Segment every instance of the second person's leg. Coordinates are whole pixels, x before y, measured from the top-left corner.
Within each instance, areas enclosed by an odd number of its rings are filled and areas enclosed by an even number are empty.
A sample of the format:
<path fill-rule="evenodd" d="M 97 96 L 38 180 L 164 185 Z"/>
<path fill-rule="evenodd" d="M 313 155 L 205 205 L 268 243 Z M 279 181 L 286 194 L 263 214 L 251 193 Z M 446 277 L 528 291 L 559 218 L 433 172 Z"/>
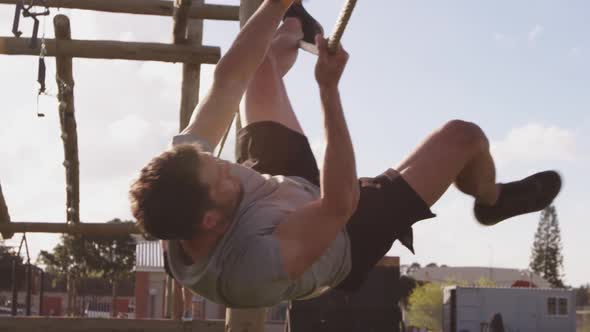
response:
<path fill-rule="evenodd" d="M 299 41 L 302 37 L 301 26 L 297 19 L 287 19 L 277 32 L 264 62 L 258 69 L 246 92 L 245 107 L 242 113 L 242 119 L 243 129 L 237 133 L 236 154 L 236 161 L 261 173 L 274 175 L 295 176 L 306 179 L 310 182 L 319 186 L 319 172 L 316 161 L 307 138 L 304 134 L 290 103 L 283 81 L 283 77 L 293 65 L 297 57 Z"/>
<path fill-rule="evenodd" d="M 303 35 L 300 22 L 296 19 L 290 18 L 279 28 L 264 61 L 258 69 L 245 94 L 245 107 L 242 111 L 241 115 L 243 127 L 253 123 L 269 121 L 281 124 L 299 133 L 304 134 L 302 129 L 293 110 L 283 81 L 283 77 L 295 63 L 299 50 L 299 41 Z"/>

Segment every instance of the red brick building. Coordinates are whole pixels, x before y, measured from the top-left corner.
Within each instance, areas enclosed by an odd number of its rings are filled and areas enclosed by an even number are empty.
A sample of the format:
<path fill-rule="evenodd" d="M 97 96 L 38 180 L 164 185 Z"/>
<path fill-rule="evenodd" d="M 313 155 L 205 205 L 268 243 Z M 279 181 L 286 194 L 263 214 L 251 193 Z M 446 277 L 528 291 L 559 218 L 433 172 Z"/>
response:
<path fill-rule="evenodd" d="M 165 317 L 165 307 L 166 274 L 164 270 L 163 255 L 160 243 L 157 241 L 148 241 L 141 239 L 137 239 L 136 250 L 135 283 L 135 310 L 137 318 L 150 318 L 159 319 Z M 195 294 L 192 300 L 192 318 L 209 320 L 214 319 L 225 319 L 226 307 L 205 299 Z M 269 309 L 268 318 L 268 322 L 284 322 L 287 303 Z"/>
<path fill-rule="evenodd" d="M 135 289 L 135 310 L 137 318 L 150 318 L 159 319 L 165 317 L 166 274 L 164 270 L 163 255 L 159 241 L 149 241 L 138 239 L 136 246 Z M 225 307 L 217 304 L 195 295 L 193 298 L 193 317 L 196 319 L 224 319 L 225 315 Z"/>

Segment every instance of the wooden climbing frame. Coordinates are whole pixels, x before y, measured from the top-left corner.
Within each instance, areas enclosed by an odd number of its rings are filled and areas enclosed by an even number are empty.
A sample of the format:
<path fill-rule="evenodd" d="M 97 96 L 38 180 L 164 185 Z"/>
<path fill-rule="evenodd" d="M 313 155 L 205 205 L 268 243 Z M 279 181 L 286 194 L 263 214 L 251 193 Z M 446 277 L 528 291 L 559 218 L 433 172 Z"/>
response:
<path fill-rule="evenodd" d="M 79 199 L 79 171 L 77 130 L 74 102 L 74 89 L 75 85 L 72 67 L 72 58 L 122 59 L 127 60 L 171 62 L 183 63 L 183 76 L 179 122 L 179 128 L 185 128 L 198 101 L 201 64 L 217 64 L 221 55 L 220 47 L 202 46 L 203 19 L 236 21 L 240 19 L 241 7 L 254 7 L 248 3 L 256 3 L 256 9 L 260 2 L 256 0 L 241 0 L 241 6 L 234 6 L 205 4 L 203 0 L 44 0 L 42 4 L 50 8 L 66 8 L 132 14 L 169 16 L 173 18 L 173 39 L 171 44 L 91 40 L 72 40 L 69 19 L 64 15 L 54 16 L 55 39 L 44 39 L 35 43 L 31 38 L 9 37 L 0 37 L 0 54 L 11 55 L 24 55 L 56 57 L 56 77 L 58 89 L 58 100 L 62 140 L 64 145 L 64 166 L 66 174 L 66 222 L 48 223 L 15 221 L 11 222 L 3 195 L 0 190 L 0 233 L 4 239 L 11 238 L 14 233 L 28 232 L 82 234 L 104 236 L 111 236 L 140 233 L 136 226 L 127 224 L 85 223 L 80 222 Z M 22 0 L 0 0 L 0 4 L 15 5 L 22 3 Z"/>
<path fill-rule="evenodd" d="M 241 0 L 240 6 L 234 6 L 206 4 L 202 0 L 44 0 L 43 5 L 52 8 L 64 8 L 133 14 L 168 16 L 173 16 L 173 44 L 88 40 L 72 40 L 69 19 L 64 15 L 58 15 L 54 17 L 55 39 L 44 39 L 42 43 L 33 43 L 29 38 L 9 37 L 0 37 L 0 54 L 11 55 L 26 55 L 52 57 L 56 58 L 59 110 L 65 159 L 63 164 L 66 171 L 66 223 L 10 222 L 10 218 L 0 215 L 0 234 L 5 238 L 10 238 L 13 233 L 30 232 L 101 235 L 118 235 L 140 233 L 137 228 L 122 224 L 85 224 L 80 222 L 79 201 L 79 172 L 78 149 L 74 102 L 74 81 L 72 71 L 72 58 L 122 59 L 127 60 L 173 62 L 183 63 L 183 76 L 179 122 L 180 131 L 186 126 L 198 101 L 201 64 L 216 64 L 221 55 L 220 47 L 202 46 L 203 19 L 238 21 L 243 25 L 259 6 L 262 0 Z M 329 50 L 336 51 L 356 4 L 357 0 L 347 0 L 329 40 Z M 23 0 L 0 0 L 0 4 L 16 5 Z M 219 149 L 219 154 L 223 150 L 229 127 Z M 1 194 L 0 211 L 7 207 Z"/>
<path fill-rule="evenodd" d="M 198 102 L 201 64 L 216 64 L 221 56 L 219 47 L 202 46 L 204 19 L 215 20 L 240 21 L 242 27 L 260 5 L 263 0 L 240 0 L 240 6 L 231 6 L 206 4 L 201 0 L 44 0 L 43 5 L 52 8 L 64 8 L 133 14 L 168 16 L 173 16 L 173 44 L 86 40 L 71 40 L 70 21 L 64 14 L 54 17 L 55 39 L 44 39 L 40 45 L 35 45 L 29 38 L 0 37 L 0 54 L 56 57 L 59 110 L 64 147 L 66 178 L 66 223 L 11 222 L 2 191 L 0 186 L 0 233 L 4 239 L 12 238 L 13 234 L 22 232 L 59 233 L 113 236 L 140 233 L 136 226 L 127 224 L 83 223 L 79 217 L 79 172 L 77 134 L 74 103 L 74 81 L 72 71 L 72 58 L 91 58 L 170 62 L 183 63 L 183 74 L 179 126 L 181 130 L 187 125 L 192 113 Z M 242 310 L 228 309 L 225 331 L 263 331 L 266 308 Z M 329 43 L 330 50 L 334 51 L 338 45 L 356 4 L 356 0 L 347 0 Z M 16 5 L 23 0 L 0 0 L 0 4 Z M 15 326 L 23 326 L 21 321 Z"/>

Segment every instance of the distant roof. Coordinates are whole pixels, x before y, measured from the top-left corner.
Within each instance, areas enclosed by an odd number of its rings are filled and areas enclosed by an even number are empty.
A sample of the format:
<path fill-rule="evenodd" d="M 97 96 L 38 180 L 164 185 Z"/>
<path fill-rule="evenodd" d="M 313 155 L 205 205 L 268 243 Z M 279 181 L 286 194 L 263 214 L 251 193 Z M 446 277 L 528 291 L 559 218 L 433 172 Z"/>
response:
<path fill-rule="evenodd" d="M 149 241 L 143 240 L 137 242 L 136 247 L 136 262 L 135 271 L 140 272 L 164 272 L 164 267 L 163 254 L 161 246 L 159 241 Z"/>
<path fill-rule="evenodd" d="M 474 285 L 483 278 L 488 279 L 496 283 L 497 287 L 511 287 L 517 280 L 530 280 L 532 283 L 541 288 L 551 288 L 550 284 L 539 275 L 523 270 L 504 268 L 474 267 L 425 267 L 409 273 L 408 275 L 419 281 L 434 282 L 464 282 L 471 285 Z"/>

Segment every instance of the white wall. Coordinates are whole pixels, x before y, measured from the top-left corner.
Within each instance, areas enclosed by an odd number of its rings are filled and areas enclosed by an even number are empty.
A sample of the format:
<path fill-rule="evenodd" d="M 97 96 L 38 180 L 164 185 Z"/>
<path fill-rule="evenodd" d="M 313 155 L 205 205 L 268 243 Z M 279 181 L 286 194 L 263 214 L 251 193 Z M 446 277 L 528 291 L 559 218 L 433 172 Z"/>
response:
<path fill-rule="evenodd" d="M 164 295 L 165 291 L 165 273 L 149 273 L 148 282 L 148 300 L 147 317 L 150 318 L 160 319 L 163 318 Z M 151 317 L 150 306 L 155 306 L 153 311 L 154 315 L 155 316 Z"/>
<path fill-rule="evenodd" d="M 508 330 L 530 332 L 558 331 L 562 332 L 575 331 L 575 294 L 571 291 L 551 289 L 503 288 L 456 288 L 457 331 L 481 331 L 481 323 L 490 322 L 494 314 L 499 313 L 503 316 L 504 327 Z M 548 315 L 548 298 L 567 298 L 567 315 Z M 450 331 L 450 312 L 446 306 L 445 315 L 445 330 Z M 445 291 L 445 305 L 450 302 L 450 291 L 448 287 Z"/>

